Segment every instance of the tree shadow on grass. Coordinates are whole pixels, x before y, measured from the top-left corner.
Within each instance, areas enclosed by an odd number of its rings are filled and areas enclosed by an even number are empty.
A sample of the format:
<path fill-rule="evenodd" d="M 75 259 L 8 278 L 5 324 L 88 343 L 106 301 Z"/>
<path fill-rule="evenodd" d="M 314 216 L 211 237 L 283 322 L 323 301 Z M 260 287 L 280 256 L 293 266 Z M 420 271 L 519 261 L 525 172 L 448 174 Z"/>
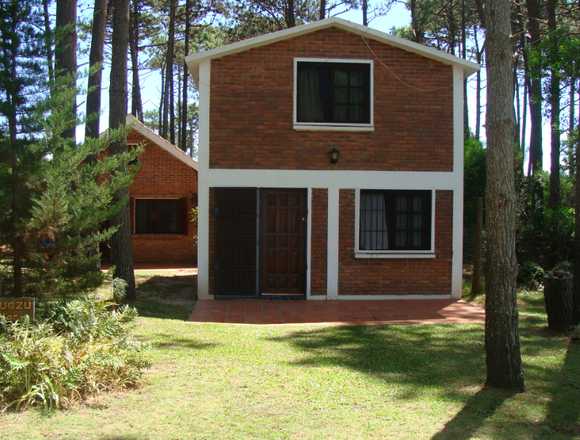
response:
<path fill-rule="evenodd" d="M 172 275 L 156 275 L 149 277 L 143 277 L 143 280 L 137 278 L 137 299 L 133 304 L 137 309 L 140 316 L 164 319 L 170 319 L 185 320 L 189 318 L 195 301 L 195 297 L 196 275 Z"/>
<path fill-rule="evenodd" d="M 171 349 L 176 348 L 198 350 L 213 348 L 219 344 L 212 343 L 200 342 L 194 339 L 183 337 L 178 336 L 171 334 L 162 333 L 158 333 L 152 336 L 153 341 L 152 344 L 153 347 L 162 349 L 166 348 Z"/>
<path fill-rule="evenodd" d="M 514 393 L 491 389 L 480 389 L 485 376 L 484 328 L 477 325 L 419 325 L 415 326 L 342 326 L 295 332 L 273 340 L 291 344 L 305 355 L 293 365 L 311 367 L 342 367 L 361 372 L 380 379 L 389 387 L 396 390 L 395 399 L 400 401 L 419 398 L 426 395 L 438 401 L 453 401 L 462 404 L 462 408 L 434 438 L 438 440 L 471 438 Z M 554 342 L 535 336 L 527 342 L 533 346 L 534 356 L 541 356 L 554 348 Z M 475 388 L 480 390 L 474 394 Z"/>
<path fill-rule="evenodd" d="M 464 401 L 471 392 L 463 390 L 480 384 L 484 373 L 483 327 L 477 325 L 465 326 L 445 326 L 418 325 L 416 326 L 339 326 L 292 333 L 273 340 L 288 343 L 305 353 L 305 357 L 294 364 L 301 366 L 318 367 L 337 366 L 344 367 L 378 377 L 388 383 L 402 385 L 398 398 L 412 399 L 426 390 L 440 392 L 441 398 Z"/>
<path fill-rule="evenodd" d="M 454 416 L 450 421 L 445 424 L 444 428 L 432 437 L 432 440 L 451 440 L 472 438 L 478 429 L 484 424 L 485 420 L 492 416 L 496 411 L 508 398 L 512 397 L 516 393 L 487 388 L 483 388 L 468 399 L 461 411 Z"/>
<path fill-rule="evenodd" d="M 541 432 L 538 438 L 549 438 L 555 433 L 572 438 L 575 436 L 580 436 L 580 342 L 570 342 L 566 354 L 563 364 L 559 372 L 554 374 L 551 389 L 550 388 L 551 399 L 548 405 L 547 414 L 543 424 L 547 429 Z"/>

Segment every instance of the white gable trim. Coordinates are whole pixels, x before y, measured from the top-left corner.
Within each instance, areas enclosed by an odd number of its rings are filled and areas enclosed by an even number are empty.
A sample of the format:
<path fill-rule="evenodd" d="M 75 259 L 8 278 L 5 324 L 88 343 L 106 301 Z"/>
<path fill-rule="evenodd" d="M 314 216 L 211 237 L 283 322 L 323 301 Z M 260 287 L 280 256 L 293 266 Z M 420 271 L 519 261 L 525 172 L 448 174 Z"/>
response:
<path fill-rule="evenodd" d="M 198 171 L 198 163 L 180 149 L 162 137 L 140 122 L 135 116 L 128 114 L 126 120 L 127 127 L 135 131 L 180 161 L 194 170 Z"/>
<path fill-rule="evenodd" d="M 262 35 L 226 45 L 222 47 L 196 53 L 186 57 L 186 62 L 194 79 L 197 80 L 199 65 L 204 61 L 222 57 L 277 42 L 283 40 L 303 35 L 324 29 L 334 27 L 405 50 L 449 65 L 461 67 L 467 76 L 476 72 L 481 68 L 478 64 L 467 61 L 433 48 L 375 30 L 340 18 L 333 17 Z"/>

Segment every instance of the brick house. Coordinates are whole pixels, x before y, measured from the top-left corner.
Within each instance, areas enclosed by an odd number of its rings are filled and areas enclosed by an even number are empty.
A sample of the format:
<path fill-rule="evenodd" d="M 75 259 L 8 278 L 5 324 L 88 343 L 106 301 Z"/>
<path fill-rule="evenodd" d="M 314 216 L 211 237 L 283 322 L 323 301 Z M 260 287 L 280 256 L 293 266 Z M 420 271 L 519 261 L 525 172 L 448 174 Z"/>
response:
<path fill-rule="evenodd" d="M 133 254 L 135 263 L 194 266 L 197 258 L 196 239 L 196 225 L 190 222 L 190 210 L 197 205 L 197 162 L 177 147 L 158 135 L 129 114 L 127 124 L 130 129 L 128 136 L 128 145 L 140 145 L 145 149 L 139 158 L 140 169 L 129 189 L 131 216 Z"/>
<path fill-rule="evenodd" d="M 458 298 L 462 289 L 463 134 L 463 79 L 478 70 L 480 66 L 433 49 L 336 18 L 332 18 L 249 39 L 189 56 L 186 60 L 200 92 L 198 294 L 201 299 L 231 296 L 291 296 L 324 299 Z"/>

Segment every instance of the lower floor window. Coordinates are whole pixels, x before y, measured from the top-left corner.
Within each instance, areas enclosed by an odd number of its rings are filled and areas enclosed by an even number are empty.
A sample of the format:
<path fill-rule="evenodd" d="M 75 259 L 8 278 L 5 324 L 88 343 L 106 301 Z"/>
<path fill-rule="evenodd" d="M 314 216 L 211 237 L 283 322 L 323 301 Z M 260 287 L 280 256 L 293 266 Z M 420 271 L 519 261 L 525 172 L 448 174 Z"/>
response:
<path fill-rule="evenodd" d="M 432 192 L 428 190 L 360 190 L 359 237 L 359 251 L 380 251 L 431 250 Z"/>
<path fill-rule="evenodd" d="M 135 199 L 135 226 L 134 230 L 136 234 L 187 234 L 187 224 L 186 199 Z"/>

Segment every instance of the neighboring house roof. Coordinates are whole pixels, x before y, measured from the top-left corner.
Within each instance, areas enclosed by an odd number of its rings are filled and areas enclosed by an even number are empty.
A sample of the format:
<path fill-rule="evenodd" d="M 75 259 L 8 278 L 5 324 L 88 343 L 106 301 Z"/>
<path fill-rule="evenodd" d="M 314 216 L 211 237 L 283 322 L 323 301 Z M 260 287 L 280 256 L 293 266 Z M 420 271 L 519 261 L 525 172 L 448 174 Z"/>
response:
<path fill-rule="evenodd" d="M 186 57 L 186 62 L 195 80 L 197 81 L 199 65 L 204 61 L 222 57 L 306 34 L 332 27 L 357 34 L 363 37 L 396 47 L 449 65 L 456 65 L 462 68 L 468 76 L 480 70 L 480 65 L 459 58 L 436 49 L 413 42 L 409 40 L 387 34 L 340 18 L 333 17 L 325 19 L 243 40 L 214 49 L 200 52 Z"/>
<path fill-rule="evenodd" d="M 198 163 L 194 160 L 182 150 L 157 134 L 138 120 L 135 116 L 128 114 L 126 120 L 127 127 L 134 130 L 138 133 L 173 156 L 174 157 L 193 169 L 198 170 Z"/>

